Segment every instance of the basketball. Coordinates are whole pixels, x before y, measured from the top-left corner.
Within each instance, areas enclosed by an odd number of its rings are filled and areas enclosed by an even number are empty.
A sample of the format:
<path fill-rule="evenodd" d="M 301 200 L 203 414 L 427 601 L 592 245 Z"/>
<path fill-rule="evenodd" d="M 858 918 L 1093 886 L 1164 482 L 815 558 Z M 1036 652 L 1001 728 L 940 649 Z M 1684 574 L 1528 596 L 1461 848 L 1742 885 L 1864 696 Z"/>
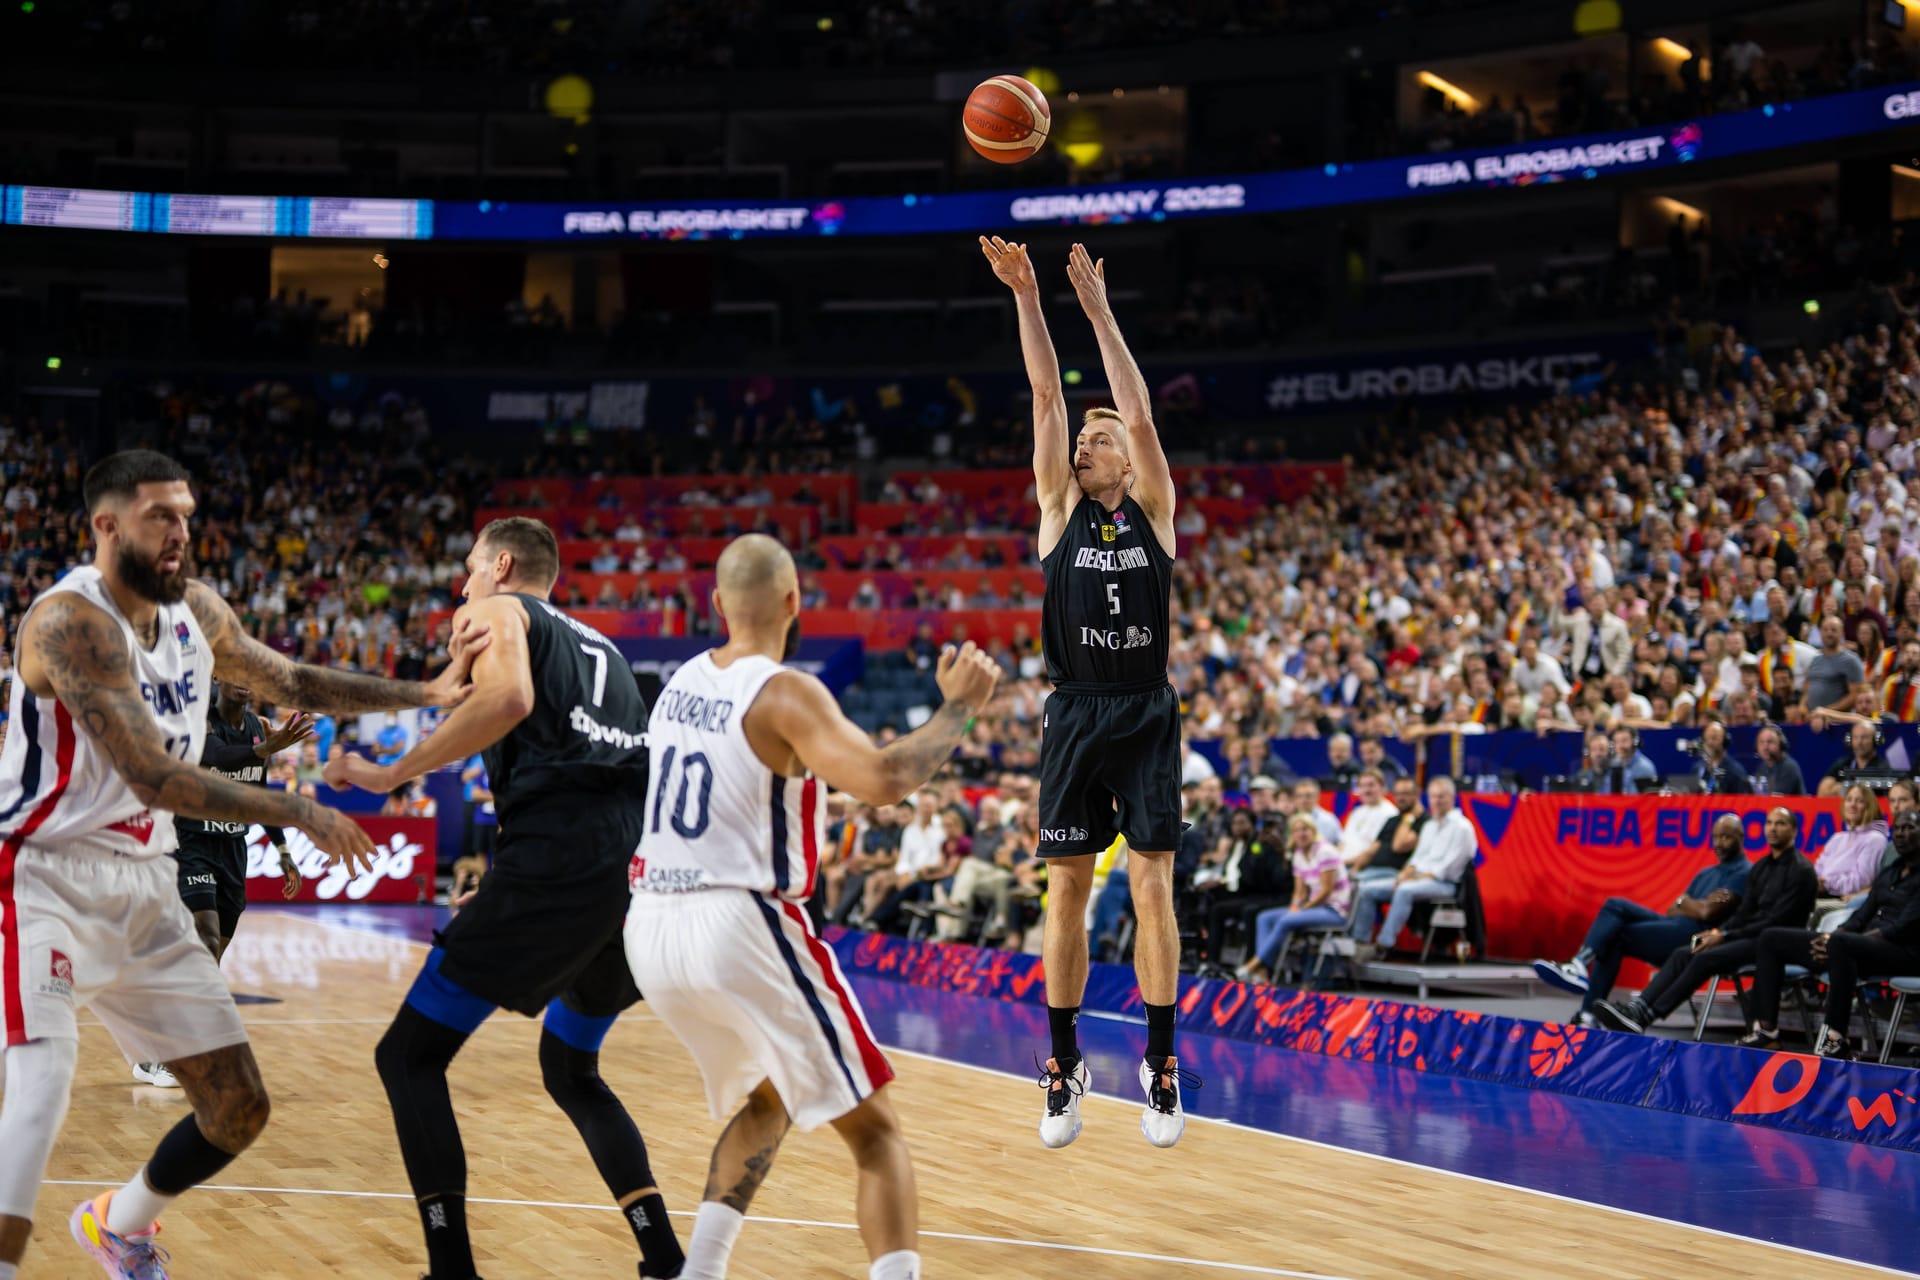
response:
<path fill-rule="evenodd" d="M 1050 109 L 1042 92 L 1028 80 L 1014 75 L 1000 75 L 979 84 L 968 97 L 963 112 L 963 129 L 968 143 L 983 157 L 998 164 L 1014 164 L 1031 157 L 1045 144 L 1050 126 Z"/>

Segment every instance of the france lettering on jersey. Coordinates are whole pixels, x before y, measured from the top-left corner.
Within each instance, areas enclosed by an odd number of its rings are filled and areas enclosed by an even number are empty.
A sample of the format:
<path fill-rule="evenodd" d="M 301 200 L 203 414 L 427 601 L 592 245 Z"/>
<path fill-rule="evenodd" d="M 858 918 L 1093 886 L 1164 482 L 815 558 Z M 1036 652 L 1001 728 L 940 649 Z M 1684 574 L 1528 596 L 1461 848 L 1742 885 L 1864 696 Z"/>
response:
<path fill-rule="evenodd" d="M 9 731 L 0 754 L 0 863 L 7 862 L 23 844 L 34 848 L 135 858 L 159 857 L 177 848 L 172 812 L 147 808 L 119 775 L 105 752 L 77 729 L 68 710 L 55 698 L 36 697 L 17 676 L 12 682 Z M 186 603 L 159 606 L 158 639 L 152 651 L 143 650 L 131 624 L 119 612 L 98 569 L 90 566 L 72 571 L 40 598 L 72 591 L 110 614 L 122 632 L 147 709 L 158 725 L 169 756 L 197 763 L 204 745 L 213 663 L 211 649 Z"/>
<path fill-rule="evenodd" d="M 739 888 L 801 902 L 811 896 L 826 826 L 822 784 L 815 778 L 777 775 L 756 756 L 742 728 L 745 715 L 768 680 L 784 669 L 768 657 L 743 657 L 720 669 L 709 650 L 676 670 L 650 712 L 647 738 L 651 764 L 644 833 L 630 870 L 634 893 L 671 893 L 717 888 Z"/>

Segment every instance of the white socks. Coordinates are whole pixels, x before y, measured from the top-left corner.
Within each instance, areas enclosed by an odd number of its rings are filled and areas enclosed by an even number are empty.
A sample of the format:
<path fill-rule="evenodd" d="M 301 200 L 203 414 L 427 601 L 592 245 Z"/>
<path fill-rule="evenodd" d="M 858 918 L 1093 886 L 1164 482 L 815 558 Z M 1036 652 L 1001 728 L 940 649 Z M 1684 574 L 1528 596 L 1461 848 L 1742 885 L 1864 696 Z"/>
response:
<path fill-rule="evenodd" d="M 108 1204 L 106 1222 L 107 1229 L 119 1236 L 137 1235 L 151 1228 L 164 1208 L 177 1197 L 160 1194 L 147 1183 L 144 1166 L 126 1186 L 112 1193 Z"/>
<path fill-rule="evenodd" d="M 724 1280 L 732 1251 L 744 1225 L 744 1215 L 719 1202 L 705 1201 L 698 1208 L 681 1275 L 683 1280 Z M 903 1249 L 872 1260 L 868 1280 L 922 1280 L 920 1254 Z M 118 1207 L 117 1193 L 109 1212 Z M 0 1273 L 0 1280 L 10 1280 L 4 1273 Z"/>
<path fill-rule="evenodd" d="M 872 1261 L 868 1280 L 921 1280 L 922 1275 L 920 1255 L 916 1251 L 903 1250 L 887 1254 Z"/>
<path fill-rule="evenodd" d="M 703 1200 L 697 1211 L 693 1231 L 686 1250 L 686 1260 L 681 1273 L 683 1280 L 724 1280 L 732 1250 L 741 1232 L 745 1219 L 739 1211 L 718 1202 Z"/>

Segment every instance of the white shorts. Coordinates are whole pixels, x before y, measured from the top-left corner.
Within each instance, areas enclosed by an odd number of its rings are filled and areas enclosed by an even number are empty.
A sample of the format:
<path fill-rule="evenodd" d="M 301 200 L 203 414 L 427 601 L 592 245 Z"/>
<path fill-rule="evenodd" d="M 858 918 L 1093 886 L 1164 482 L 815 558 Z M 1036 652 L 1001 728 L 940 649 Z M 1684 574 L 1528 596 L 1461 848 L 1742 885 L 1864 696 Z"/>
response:
<path fill-rule="evenodd" d="M 632 975 L 649 1007 L 686 1046 L 702 1072 L 712 1115 L 718 1120 L 732 1117 L 762 1080 L 772 1081 L 795 1127 L 809 1131 L 849 1113 L 894 1077 L 833 952 L 814 933 L 802 906 L 743 890 L 721 889 L 681 894 L 636 893 L 625 927 L 625 946 Z"/>
<path fill-rule="evenodd" d="M 76 1010 L 89 1007 L 108 1028 L 129 1060 L 171 1062 L 247 1041 L 247 1034 L 217 964 L 199 937 L 179 896 L 175 861 L 168 856 L 133 859 L 28 847 L 11 857 L 0 847 L 0 1021 L 8 1046 L 46 1038 L 78 1039 Z"/>

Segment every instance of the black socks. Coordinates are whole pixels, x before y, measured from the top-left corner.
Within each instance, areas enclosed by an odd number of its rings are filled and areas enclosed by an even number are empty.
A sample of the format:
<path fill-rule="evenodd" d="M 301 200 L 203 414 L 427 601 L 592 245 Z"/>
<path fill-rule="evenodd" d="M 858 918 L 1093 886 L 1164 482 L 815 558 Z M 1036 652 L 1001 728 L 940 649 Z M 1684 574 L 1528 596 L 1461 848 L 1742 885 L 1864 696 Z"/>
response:
<path fill-rule="evenodd" d="M 625 1207 L 623 1212 L 642 1252 L 643 1260 L 639 1273 L 641 1277 L 677 1277 L 684 1264 L 685 1256 L 670 1221 L 663 1197 L 656 1191 Z"/>
<path fill-rule="evenodd" d="M 1076 1024 L 1080 1010 L 1078 1006 L 1064 1008 L 1049 1006 L 1047 1010 L 1051 1040 L 1051 1055 L 1062 1073 L 1071 1074 L 1082 1058 L 1078 1045 Z"/>
<path fill-rule="evenodd" d="M 375 1051 L 376 1066 L 389 1098 L 402 1156 L 421 1217 L 433 1275 L 439 1280 L 467 1280 L 475 1274 L 465 1214 L 466 1160 L 446 1080 L 447 1067 L 469 1035 L 425 1016 L 410 1005 L 403 1005 Z"/>
<path fill-rule="evenodd" d="M 465 1196 L 460 1194 L 445 1194 L 420 1202 L 417 1206 L 423 1227 L 432 1276 L 469 1278 L 475 1276 L 465 1209 Z"/>
<path fill-rule="evenodd" d="M 1163 1066 L 1165 1058 L 1173 1056 L 1176 1005 L 1172 1004 L 1161 1005 L 1144 1004 L 1148 1028 L 1148 1037 L 1145 1055 L 1156 1067 Z"/>

